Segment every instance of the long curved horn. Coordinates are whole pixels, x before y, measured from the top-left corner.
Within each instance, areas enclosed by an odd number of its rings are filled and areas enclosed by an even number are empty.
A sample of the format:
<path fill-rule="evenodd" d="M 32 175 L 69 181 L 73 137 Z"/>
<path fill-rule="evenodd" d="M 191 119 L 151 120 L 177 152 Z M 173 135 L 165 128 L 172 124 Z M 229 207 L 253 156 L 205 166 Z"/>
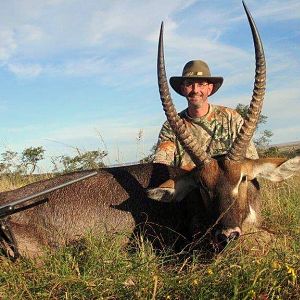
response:
<path fill-rule="evenodd" d="M 244 122 L 233 144 L 226 157 L 227 159 L 239 161 L 245 156 L 246 150 L 253 135 L 257 126 L 263 103 L 265 93 L 266 79 L 266 65 L 264 52 L 262 42 L 260 38 L 259 34 L 254 21 L 248 9 L 243 0 L 243 5 L 251 28 L 254 44 L 255 49 L 256 67 L 256 72 L 254 85 L 252 98 L 248 112 Z"/>
<path fill-rule="evenodd" d="M 196 166 L 201 166 L 201 165 L 210 161 L 210 158 L 206 152 L 202 149 L 197 140 L 190 131 L 187 127 L 182 119 L 178 115 L 174 106 L 170 93 L 166 75 L 164 58 L 163 35 L 163 23 L 162 21 L 160 32 L 158 50 L 157 67 L 158 83 L 160 96 L 165 113 L 168 121 L 172 129 L 180 142 L 184 148 L 190 156 Z"/>

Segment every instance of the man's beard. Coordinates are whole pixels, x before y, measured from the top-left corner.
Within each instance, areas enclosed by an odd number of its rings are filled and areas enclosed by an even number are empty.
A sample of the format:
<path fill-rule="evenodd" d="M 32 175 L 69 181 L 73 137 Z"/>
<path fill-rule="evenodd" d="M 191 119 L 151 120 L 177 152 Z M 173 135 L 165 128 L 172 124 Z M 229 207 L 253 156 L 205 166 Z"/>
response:
<path fill-rule="evenodd" d="M 198 98 L 196 102 L 194 102 L 188 99 L 189 105 L 193 107 L 194 108 L 202 108 L 206 100 L 206 99 L 203 98 L 203 94 L 196 93 L 192 92 L 190 92 L 187 97 L 187 98 L 191 98 L 196 97 Z M 200 97 L 202 98 L 199 98 Z"/>

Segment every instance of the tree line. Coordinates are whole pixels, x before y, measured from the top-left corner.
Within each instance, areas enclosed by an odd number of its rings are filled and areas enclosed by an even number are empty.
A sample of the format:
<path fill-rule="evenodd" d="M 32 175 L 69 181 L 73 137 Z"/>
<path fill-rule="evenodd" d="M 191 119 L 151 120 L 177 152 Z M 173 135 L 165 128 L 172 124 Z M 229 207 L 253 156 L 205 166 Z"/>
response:
<path fill-rule="evenodd" d="M 38 163 L 45 158 L 45 154 L 46 150 L 41 146 L 36 147 L 29 147 L 25 149 L 19 153 L 15 151 L 7 150 L 1 154 L 0 167 L 0 173 L 5 174 L 11 174 L 30 175 L 36 172 L 40 171 L 38 167 Z M 62 155 L 54 157 L 51 157 L 52 173 L 66 173 L 76 171 L 99 168 L 105 166 L 103 159 L 109 154 L 105 151 L 101 150 L 84 151 L 77 150 L 77 154 L 72 156 L 68 155 Z"/>

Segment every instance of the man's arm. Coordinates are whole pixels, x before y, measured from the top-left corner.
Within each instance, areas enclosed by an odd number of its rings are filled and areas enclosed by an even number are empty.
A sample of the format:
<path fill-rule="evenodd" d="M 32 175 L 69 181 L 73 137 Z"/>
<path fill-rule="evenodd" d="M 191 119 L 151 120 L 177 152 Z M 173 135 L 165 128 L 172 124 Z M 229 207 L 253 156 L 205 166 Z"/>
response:
<path fill-rule="evenodd" d="M 157 163 L 161 163 L 169 165 L 174 165 L 174 160 L 176 147 L 175 142 L 175 137 L 173 132 L 168 122 L 165 122 L 162 127 L 160 132 L 156 150 L 154 155 L 154 159 L 153 162 Z"/>

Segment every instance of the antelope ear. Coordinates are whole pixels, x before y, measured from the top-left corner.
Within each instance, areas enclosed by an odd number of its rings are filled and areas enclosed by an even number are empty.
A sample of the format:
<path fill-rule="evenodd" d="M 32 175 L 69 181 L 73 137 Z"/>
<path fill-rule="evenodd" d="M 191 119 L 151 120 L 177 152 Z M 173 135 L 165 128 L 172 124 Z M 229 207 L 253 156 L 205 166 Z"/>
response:
<path fill-rule="evenodd" d="M 175 202 L 174 198 L 175 190 L 170 188 L 155 188 L 151 189 L 148 189 L 147 191 L 147 195 L 150 199 L 163 202 Z"/>
<path fill-rule="evenodd" d="M 193 176 L 192 176 L 188 174 L 183 176 L 182 176 L 173 180 L 171 179 L 168 180 L 162 184 L 157 188 L 149 189 L 147 191 L 147 196 L 151 199 L 158 201 L 165 202 L 179 202 L 183 200 L 187 195 L 190 192 L 195 188 L 197 187 L 197 185 L 195 181 Z"/>
<path fill-rule="evenodd" d="M 163 202 L 172 202 L 174 193 L 175 193 L 175 181 L 171 179 L 168 180 L 162 184 L 157 188 L 148 189 L 147 192 L 147 196 L 151 199 Z"/>
<path fill-rule="evenodd" d="M 259 159 L 255 161 L 253 168 L 253 177 L 261 177 L 273 181 L 277 182 L 282 181 L 294 175 L 300 171 L 300 155 L 288 160 L 277 158 Z"/>

